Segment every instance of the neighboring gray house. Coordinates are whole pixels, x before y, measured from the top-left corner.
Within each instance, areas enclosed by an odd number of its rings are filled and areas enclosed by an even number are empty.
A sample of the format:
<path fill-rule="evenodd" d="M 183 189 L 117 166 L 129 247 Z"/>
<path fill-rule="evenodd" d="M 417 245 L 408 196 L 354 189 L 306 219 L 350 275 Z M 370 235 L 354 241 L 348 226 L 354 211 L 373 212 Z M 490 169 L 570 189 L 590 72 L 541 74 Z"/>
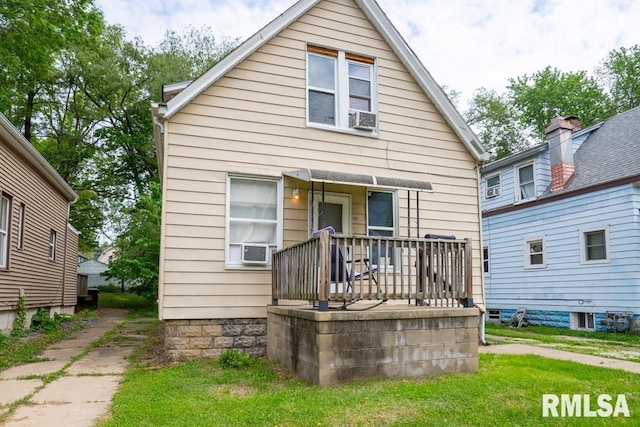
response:
<path fill-rule="evenodd" d="M 88 275 L 88 287 L 90 288 L 105 285 L 120 285 L 119 280 L 111 278 L 108 279 L 100 275 L 110 267 L 106 264 L 92 259 L 80 263 L 78 266 L 78 274 Z"/>

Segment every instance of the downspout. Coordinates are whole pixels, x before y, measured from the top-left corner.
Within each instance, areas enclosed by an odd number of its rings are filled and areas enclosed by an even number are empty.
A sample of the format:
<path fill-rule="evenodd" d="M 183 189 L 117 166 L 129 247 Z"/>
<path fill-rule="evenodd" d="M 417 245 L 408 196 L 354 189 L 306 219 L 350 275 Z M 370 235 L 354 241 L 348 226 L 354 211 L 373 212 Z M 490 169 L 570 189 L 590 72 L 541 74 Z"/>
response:
<path fill-rule="evenodd" d="M 478 212 L 480 223 L 479 231 L 480 237 L 480 249 L 481 257 L 482 259 L 483 247 L 482 218 L 480 183 L 481 166 L 479 162 L 476 162 L 476 170 L 475 177 L 477 185 Z M 474 304 L 480 311 L 479 343 L 485 346 L 491 345 L 486 341 L 485 332 L 486 310 L 482 307 Z M 482 300 L 484 305 L 486 305 L 485 292 L 484 270 L 481 267 L 481 276 Z"/>

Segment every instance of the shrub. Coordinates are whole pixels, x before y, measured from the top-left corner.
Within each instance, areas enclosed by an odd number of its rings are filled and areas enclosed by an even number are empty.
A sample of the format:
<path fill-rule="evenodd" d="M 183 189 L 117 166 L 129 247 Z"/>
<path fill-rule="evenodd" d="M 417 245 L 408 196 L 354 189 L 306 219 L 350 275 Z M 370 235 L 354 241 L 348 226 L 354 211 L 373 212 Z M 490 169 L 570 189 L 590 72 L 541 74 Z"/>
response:
<path fill-rule="evenodd" d="M 248 354 L 234 349 L 226 350 L 219 356 L 219 362 L 223 367 L 234 368 L 241 368 L 250 366 L 255 364 L 256 360 L 252 356 Z"/>
<path fill-rule="evenodd" d="M 99 285 L 97 288 L 101 291 L 99 292 L 119 293 L 122 291 L 121 287 L 116 285 L 110 285 L 104 284 L 106 285 Z"/>
<path fill-rule="evenodd" d="M 4 345 L 10 338 L 0 330 L 0 346 Z"/>
<path fill-rule="evenodd" d="M 13 323 L 13 327 L 11 333 L 12 336 L 22 337 L 27 335 L 29 331 L 26 327 L 27 312 L 26 307 L 26 300 L 24 296 L 19 296 L 17 306 L 16 314 Z"/>
<path fill-rule="evenodd" d="M 50 316 L 49 311 L 43 308 L 38 308 L 37 312 L 32 316 L 30 331 L 48 331 L 52 330 L 56 328 L 56 322 Z"/>

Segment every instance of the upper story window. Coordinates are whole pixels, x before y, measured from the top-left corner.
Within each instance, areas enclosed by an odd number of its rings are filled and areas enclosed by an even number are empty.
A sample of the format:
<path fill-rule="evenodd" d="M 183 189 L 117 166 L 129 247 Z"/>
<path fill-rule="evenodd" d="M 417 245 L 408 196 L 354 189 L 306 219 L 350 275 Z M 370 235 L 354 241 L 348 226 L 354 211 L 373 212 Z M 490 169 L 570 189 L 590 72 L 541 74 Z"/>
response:
<path fill-rule="evenodd" d="M 9 238 L 9 232 L 11 208 L 11 201 L 10 197 L 0 192 L 0 268 L 5 269 L 8 267 Z"/>
<path fill-rule="evenodd" d="M 497 174 L 486 179 L 486 197 L 487 199 L 499 196 L 501 187 L 500 184 L 500 176 L 501 175 Z"/>
<path fill-rule="evenodd" d="M 307 118 L 309 124 L 345 130 L 351 130 L 370 134 L 377 129 L 376 80 L 375 62 L 373 59 L 336 50 L 312 46 L 308 46 L 307 61 Z"/>
<path fill-rule="evenodd" d="M 516 167 L 516 200 L 525 200 L 535 198 L 535 187 L 534 166 L 533 162 L 528 164 Z"/>

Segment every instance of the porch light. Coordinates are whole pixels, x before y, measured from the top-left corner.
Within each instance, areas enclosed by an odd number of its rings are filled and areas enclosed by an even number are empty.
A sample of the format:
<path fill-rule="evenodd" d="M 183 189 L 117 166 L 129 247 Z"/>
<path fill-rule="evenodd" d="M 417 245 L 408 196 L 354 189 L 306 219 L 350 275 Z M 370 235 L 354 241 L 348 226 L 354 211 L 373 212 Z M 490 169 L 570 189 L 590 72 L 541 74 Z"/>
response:
<path fill-rule="evenodd" d="M 298 200 L 300 196 L 300 192 L 298 188 L 296 188 L 292 190 L 293 199 Z"/>

